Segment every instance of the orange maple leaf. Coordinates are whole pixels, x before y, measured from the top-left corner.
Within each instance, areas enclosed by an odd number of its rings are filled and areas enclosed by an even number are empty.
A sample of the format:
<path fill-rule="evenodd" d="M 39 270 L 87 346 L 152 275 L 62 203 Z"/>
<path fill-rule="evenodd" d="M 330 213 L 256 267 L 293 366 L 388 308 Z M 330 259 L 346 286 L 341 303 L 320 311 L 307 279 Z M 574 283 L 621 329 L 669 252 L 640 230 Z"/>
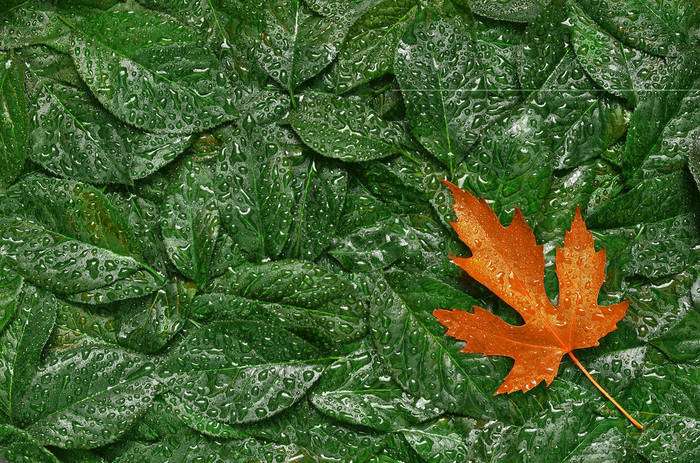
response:
<path fill-rule="evenodd" d="M 601 392 L 617 406 L 637 427 L 642 428 L 592 377 L 573 354 L 572 350 L 600 345 L 599 339 L 617 328 L 616 323 L 623 318 L 629 305 L 628 300 L 607 307 L 597 304 L 598 293 L 604 281 L 606 257 L 604 248 L 595 252 L 593 237 L 587 230 L 578 207 L 569 232 L 565 234 L 564 246 L 556 251 L 556 271 L 559 282 L 559 301 L 555 307 L 549 299 L 544 288 L 544 257 L 541 245 L 537 245 L 533 231 L 527 224 L 520 210 L 516 208 L 511 224 L 504 228 L 495 213 L 483 198 L 479 199 L 449 182 L 443 181 L 451 190 L 456 203 L 453 207 L 459 221 L 451 223 L 458 236 L 472 250 L 472 258 L 449 256 L 457 265 L 520 313 L 525 323 L 519 326 L 510 325 L 497 316 L 478 306 L 473 307 L 473 313 L 457 309 L 450 310 L 436 309 L 432 314 L 448 329 L 446 334 L 467 343 L 461 352 L 512 357 L 515 363 L 495 394 L 528 391 L 544 380 L 548 386 L 556 375 L 562 357 L 567 354 Z"/>

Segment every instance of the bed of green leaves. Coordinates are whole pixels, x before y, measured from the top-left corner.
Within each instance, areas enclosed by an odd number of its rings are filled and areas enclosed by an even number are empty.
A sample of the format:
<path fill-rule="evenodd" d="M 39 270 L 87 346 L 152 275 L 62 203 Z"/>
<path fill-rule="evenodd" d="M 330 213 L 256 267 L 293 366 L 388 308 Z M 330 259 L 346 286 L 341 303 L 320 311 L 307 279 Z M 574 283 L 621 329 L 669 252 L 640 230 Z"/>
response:
<path fill-rule="evenodd" d="M 700 462 L 700 285 L 698 278 L 700 146 L 699 12 L 697 0 L 242 0 L 4 0 L 0 12 L 0 462 L 404 462 Z M 518 324 L 517 314 L 453 265 L 448 256 L 468 254 L 449 226 L 451 197 L 439 180 L 446 178 L 488 199 L 506 224 L 518 205 L 547 253 L 547 292 L 557 298 L 553 258 L 578 204 L 609 264 L 600 303 L 631 300 L 627 317 L 599 345 L 576 353 L 602 384 L 645 426 L 640 432 L 628 423 L 565 358 L 552 385 L 521 394 L 492 396 L 511 365 L 510 359 L 460 354 L 461 343 L 447 337 L 431 314 L 436 307 L 469 309 L 477 303 Z"/>

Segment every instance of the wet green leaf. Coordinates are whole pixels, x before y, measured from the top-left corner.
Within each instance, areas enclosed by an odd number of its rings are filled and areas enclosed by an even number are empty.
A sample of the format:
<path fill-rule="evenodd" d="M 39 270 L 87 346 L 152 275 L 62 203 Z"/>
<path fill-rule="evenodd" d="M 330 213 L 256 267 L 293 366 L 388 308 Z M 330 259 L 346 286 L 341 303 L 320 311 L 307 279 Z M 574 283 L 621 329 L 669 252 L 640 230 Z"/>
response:
<path fill-rule="evenodd" d="M 17 296 L 16 303 L 16 315 L 0 334 L 0 409 L 15 422 L 23 412 L 21 397 L 28 388 L 40 364 L 40 358 L 44 345 L 48 339 L 56 319 L 56 310 L 58 303 L 52 295 L 42 290 L 27 285 Z"/>
<path fill-rule="evenodd" d="M 4 64 L 0 76 L 0 110 L 2 115 L 0 119 L 0 188 L 4 188 L 13 182 L 22 171 L 28 152 L 27 148 L 29 136 L 29 120 L 24 85 L 24 77 L 21 61 L 13 54 L 0 53 L 0 62 Z"/>
<path fill-rule="evenodd" d="M 258 44 L 255 55 L 259 64 L 271 77 L 292 94 L 299 85 L 317 74 L 334 59 L 347 31 L 345 27 L 332 18 L 326 18 L 313 13 L 301 0 L 274 0 L 263 3 L 264 26 L 262 32 L 262 39 Z"/>
<path fill-rule="evenodd" d="M 478 41 L 467 25 L 457 18 L 446 18 L 436 19 L 419 17 L 414 25 L 408 29 L 398 47 L 394 69 L 401 88 L 412 133 L 422 145 L 452 171 L 478 139 L 481 131 L 493 121 L 515 105 L 518 101 L 515 69 L 511 66 L 509 51 L 500 44 Z"/>
<path fill-rule="evenodd" d="M 143 9 L 134 10 L 124 6 L 119 6 L 102 13 L 96 14 L 79 24 L 69 23 L 73 31 L 70 50 L 79 73 L 96 98 L 117 117 L 128 124 L 156 133 L 190 133 L 207 129 L 232 119 L 235 112 L 231 105 L 231 88 L 227 78 L 222 72 L 217 58 L 205 49 L 194 31 L 163 14 Z"/>
<path fill-rule="evenodd" d="M 366 106 L 341 97 L 325 94 L 312 94 L 305 97 L 299 105 L 290 115 L 287 120 L 305 143 L 316 151 L 325 156 L 351 162 L 364 161 L 386 157 L 399 151 L 403 135 L 398 124 L 382 120 L 376 113 Z"/>
<path fill-rule="evenodd" d="M 19 420 L 32 435 L 45 445 L 53 445 L 64 448 L 92 448 L 109 443 L 119 438 L 147 407 L 157 390 L 158 383 L 153 376 L 155 364 L 151 359 L 106 344 L 85 343 L 78 346 L 55 352 L 49 355 L 45 364 L 37 373 L 22 399 Z"/>
<path fill-rule="evenodd" d="M 172 392 L 189 405 L 194 413 L 227 423 L 242 423 L 260 420 L 275 414 L 292 405 L 301 398 L 319 377 L 327 360 L 319 355 L 314 347 L 285 330 L 276 330 L 260 322 L 237 322 L 221 321 L 191 331 L 169 354 L 167 359 L 158 370 L 159 378 Z"/>
<path fill-rule="evenodd" d="M 196 317 L 202 319 L 255 319 L 284 325 L 288 329 L 311 340 L 319 340 L 324 343 L 343 342 L 361 337 L 366 331 L 366 308 L 361 300 L 356 285 L 342 276 L 308 262 L 289 260 L 257 265 L 241 265 L 214 280 L 207 288 L 207 293 L 197 297 L 191 305 L 191 310 Z"/>
<path fill-rule="evenodd" d="M 219 213 L 211 175 L 205 167 L 201 166 L 194 160 L 188 159 L 181 169 L 177 179 L 172 185 L 170 192 L 163 206 L 162 214 L 164 218 L 162 230 L 165 247 L 171 260 L 182 274 L 195 282 L 198 286 L 202 286 L 210 277 L 210 268 L 219 231 Z"/>

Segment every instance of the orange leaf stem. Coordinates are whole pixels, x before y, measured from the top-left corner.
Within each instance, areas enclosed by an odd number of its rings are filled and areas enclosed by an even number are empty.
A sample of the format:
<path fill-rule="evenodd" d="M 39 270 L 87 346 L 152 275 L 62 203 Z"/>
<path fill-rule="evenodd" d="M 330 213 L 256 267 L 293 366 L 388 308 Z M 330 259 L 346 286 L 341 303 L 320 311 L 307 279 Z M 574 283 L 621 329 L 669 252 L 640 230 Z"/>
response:
<path fill-rule="evenodd" d="M 573 361 L 578 367 L 601 393 L 616 406 L 621 413 L 636 427 L 640 430 L 644 427 L 628 413 L 600 384 L 599 385 L 596 381 L 586 369 L 579 361 L 571 351 L 568 355 L 569 355 Z"/>

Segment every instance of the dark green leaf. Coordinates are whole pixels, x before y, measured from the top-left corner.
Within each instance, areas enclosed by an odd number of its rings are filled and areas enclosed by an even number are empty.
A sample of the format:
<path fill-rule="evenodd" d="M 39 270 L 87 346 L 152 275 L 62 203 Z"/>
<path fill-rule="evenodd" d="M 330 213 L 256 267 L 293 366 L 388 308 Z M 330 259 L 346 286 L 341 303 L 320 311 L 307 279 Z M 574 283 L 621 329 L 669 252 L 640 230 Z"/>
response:
<path fill-rule="evenodd" d="M 441 410 L 431 405 L 429 401 L 405 393 L 398 385 L 382 374 L 383 368 L 373 348 L 363 348 L 348 356 L 338 360 L 328 367 L 310 398 L 314 406 L 324 413 L 334 418 L 354 424 L 365 426 L 381 431 L 393 431 L 431 419 L 441 414 Z"/>
<path fill-rule="evenodd" d="M 177 396 L 191 407 L 193 413 L 204 415 L 210 419 L 231 423 L 242 423 L 261 420 L 277 413 L 298 401 L 319 377 L 327 360 L 319 356 L 315 348 L 291 333 L 269 327 L 259 322 L 224 322 L 213 323 L 192 331 L 170 352 L 166 361 L 159 369 L 160 380 Z"/>
<path fill-rule="evenodd" d="M 513 107 L 518 102 L 515 70 L 509 62 L 511 57 L 507 48 L 495 43 L 477 41 L 468 27 L 459 18 L 418 18 L 415 24 L 407 30 L 397 50 L 394 68 L 402 90 L 412 133 L 425 148 L 452 171 L 478 139 L 481 131 L 504 112 Z"/>
<path fill-rule="evenodd" d="M 206 167 L 199 165 L 195 159 L 188 159 L 181 168 L 176 180 L 171 186 L 170 193 L 163 205 L 162 214 L 164 218 L 162 230 L 165 247 L 171 260 L 182 274 L 191 279 L 199 286 L 203 286 L 209 278 L 211 273 L 210 268 L 219 231 L 219 214 L 211 176 Z"/>
<path fill-rule="evenodd" d="M 134 129 L 121 122 L 104 109 L 92 96 L 89 91 L 38 76 L 30 66 L 30 89 L 32 121 L 31 128 L 31 159 L 53 173 L 63 177 L 96 183 L 118 183 L 131 184 L 136 179 L 145 177 L 172 160 L 184 150 L 190 141 L 190 136 L 170 136 L 146 133 Z"/>
<path fill-rule="evenodd" d="M 13 182 L 22 171 L 28 153 L 27 149 L 29 137 L 29 119 L 27 109 L 27 103 L 25 95 L 24 78 L 20 60 L 12 53 L 8 54 L 0 53 L 0 62 L 4 64 L 0 76 L 0 128 L 0 188 L 4 188 Z"/>
<path fill-rule="evenodd" d="M 414 0 L 384 0 L 369 10 L 360 17 L 349 30 L 347 38 L 338 55 L 337 86 L 337 92 L 343 93 L 383 75 L 392 69 L 397 46 L 405 30 L 414 18 L 416 10 Z"/>
<path fill-rule="evenodd" d="M 221 71 L 218 59 L 205 49 L 194 31 L 163 14 L 143 9 L 134 11 L 126 6 L 119 6 L 102 13 L 96 14 L 79 24 L 71 24 L 73 31 L 71 53 L 79 73 L 96 97 L 107 109 L 124 122 L 155 133 L 190 133 L 207 129 L 233 118 L 231 88 L 227 78 Z"/>
<path fill-rule="evenodd" d="M 192 311 L 199 319 L 255 319 L 283 324 L 292 331 L 313 340 L 317 339 L 325 343 L 343 342 L 354 339 L 364 334 L 366 329 L 366 308 L 360 298 L 356 285 L 343 277 L 309 262 L 294 261 L 290 260 L 256 265 L 242 265 L 215 279 L 207 289 L 209 293 L 196 298 L 192 305 Z"/>
<path fill-rule="evenodd" d="M 60 463 L 57 458 L 43 447 L 30 435 L 26 432 L 10 425 L 0 425 L 0 459 L 5 462 L 10 463 Z"/>
<path fill-rule="evenodd" d="M 698 19 L 697 6 L 693 1 L 685 0 L 672 1 L 662 0 L 654 0 L 641 2 L 633 0 L 603 0 L 599 1 L 587 0 L 577 0 L 580 5 L 594 20 L 600 24 L 611 34 L 626 44 L 655 54 L 666 55 L 676 46 L 697 40 L 697 35 L 693 36 L 691 24 Z"/>
<path fill-rule="evenodd" d="M 230 140 L 226 142 L 218 158 L 214 173 L 214 188 L 219 206 L 221 221 L 235 242 L 250 261 L 261 261 L 264 257 L 275 258 L 281 253 L 288 238 L 293 218 L 292 211 L 294 196 L 291 174 L 291 166 L 286 146 L 276 141 L 269 130 L 261 128 L 250 129 L 235 129 Z"/>
<path fill-rule="evenodd" d="M 292 94 L 299 85 L 317 74 L 334 59 L 347 31 L 345 27 L 332 18 L 324 18 L 313 13 L 299 0 L 272 0 L 263 3 L 265 24 L 262 33 L 262 38 L 256 50 L 256 57 L 260 66 L 284 88 Z"/>
<path fill-rule="evenodd" d="M 287 120 L 305 143 L 319 153 L 325 156 L 351 162 L 367 161 L 389 156 L 399 151 L 403 135 L 398 124 L 382 120 L 376 113 L 366 106 L 341 97 L 321 93 L 306 95 L 299 106 L 291 113 Z"/>
<path fill-rule="evenodd" d="M 156 365 L 151 359 L 104 344 L 90 342 L 50 354 L 44 366 L 40 369 L 23 397 L 19 419 L 30 433 L 45 445 L 53 445 L 64 448 L 92 448 L 112 442 L 122 435 L 133 422 L 148 408 L 150 401 L 156 393 L 158 384 L 152 375 Z"/>
<path fill-rule="evenodd" d="M 39 366 L 41 353 L 54 325 L 58 302 L 51 294 L 30 286 L 25 286 L 16 299 L 16 315 L 0 334 L 0 409 L 15 422 L 24 412 L 21 400 L 22 396 L 27 389 Z"/>

